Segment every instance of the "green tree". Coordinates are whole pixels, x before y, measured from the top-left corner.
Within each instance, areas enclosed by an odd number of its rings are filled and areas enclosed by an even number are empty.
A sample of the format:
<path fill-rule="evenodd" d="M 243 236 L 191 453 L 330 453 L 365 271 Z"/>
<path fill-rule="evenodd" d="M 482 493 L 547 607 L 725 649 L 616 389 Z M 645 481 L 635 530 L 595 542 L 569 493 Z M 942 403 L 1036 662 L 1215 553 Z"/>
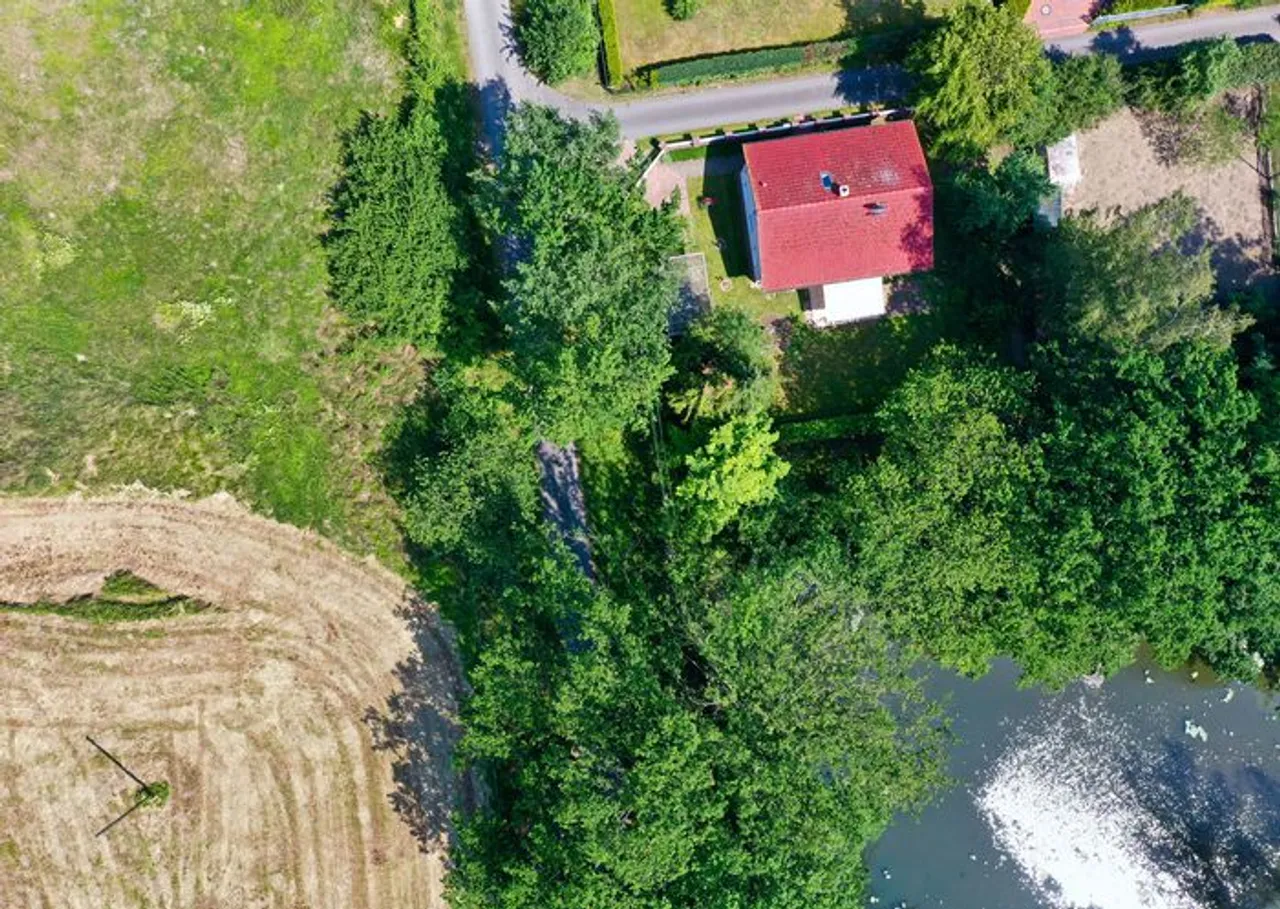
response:
<path fill-rule="evenodd" d="M 511 116 L 499 170 L 482 182 L 484 218 L 496 242 L 506 247 L 513 268 L 496 307 L 510 337 L 513 370 L 519 382 L 522 402 L 541 436 L 561 443 L 601 435 L 649 420 L 670 370 L 667 319 L 677 297 L 667 260 L 681 245 L 681 227 L 669 210 L 653 210 L 643 199 L 633 174 L 614 163 L 619 156 L 617 124 L 601 116 L 585 122 L 563 119 L 550 108 L 522 105 Z"/>
<path fill-rule="evenodd" d="M 439 554 L 461 554 L 475 561 L 495 552 L 502 558 L 513 550 L 510 541 L 513 523 L 532 523 L 538 513 L 537 495 L 538 479 L 533 453 L 533 440 L 526 423 L 502 393 L 508 379 L 491 363 L 474 370 L 451 368 L 438 371 L 433 377 L 434 396 L 424 410 L 411 414 L 424 424 L 423 430 L 407 434 L 411 460 L 402 496 L 407 534 L 416 544 Z"/>
<path fill-rule="evenodd" d="M 755 416 L 734 418 L 712 430 L 705 444 L 685 459 L 685 476 L 675 488 L 676 512 L 680 534 L 704 542 L 719 533 L 746 508 L 766 503 L 775 498 L 777 483 L 786 476 L 790 467 L 773 452 L 779 435 L 773 431 L 767 418 Z"/>
<path fill-rule="evenodd" d="M 1042 201 L 1054 189 L 1048 180 L 1044 163 L 1040 155 L 1026 151 L 1018 151 L 1006 157 L 994 168 L 979 166 L 957 171 L 951 182 L 943 186 L 941 203 L 946 207 L 954 229 L 966 235 L 965 246 L 975 239 L 991 246 L 1004 243 L 1029 224 L 1037 212 Z"/>
<path fill-rule="evenodd" d="M 907 64 L 918 78 L 916 106 L 940 154 L 961 159 L 980 156 L 993 145 L 1014 138 L 1027 119 L 1038 117 L 1045 104 L 1044 93 L 1051 84 L 1052 72 L 1037 36 L 1006 7 L 995 7 L 987 0 L 964 0 L 949 11 L 941 27 L 912 50 Z"/>
<path fill-rule="evenodd" d="M 1016 645 L 1026 628 L 1023 604 L 1037 577 L 1018 528 L 1040 469 L 1038 448 L 1029 440 L 1031 383 L 1028 377 L 969 357 L 954 348 L 943 347 L 910 375 L 877 414 L 885 445 L 874 462 L 849 480 L 838 503 L 854 555 L 855 573 L 874 609 L 883 611 L 895 632 L 918 642 L 943 662 L 968 673 L 982 673 L 993 656 Z"/>
<path fill-rule="evenodd" d="M 686 423 L 698 418 L 713 418 L 760 413 L 774 405 L 780 390 L 776 349 L 773 341 L 759 321 L 743 310 L 718 305 L 700 316 L 674 347 L 675 374 L 667 392 L 667 401 Z"/>
<path fill-rule="evenodd" d="M 1043 607 L 1048 613 L 1087 604 L 1107 620 L 1091 623 L 1100 662 L 1110 669 L 1123 664 L 1138 636 L 1148 641 L 1161 661 L 1173 667 L 1199 652 L 1223 671 L 1248 677 L 1256 671 L 1247 653 L 1275 646 L 1277 587 L 1274 574 L 1280 525 L 1276 523 L 1275 448 L 1253 436 L 1260 411 L 1255 396 L 1240 388 L 1233 351 L 1186 341 L 1158 352 L 1138 348 L 1113 360 L 1076 346 L 1071 356 L 1051 347 L 1038 367 L 1045 385 L 1056 389 L 1053 424 L 1042 438 L 1048 481 L 1037 490 L 1035 509 L 1044 524 L 1041 539 L 1051 544 L 1043 553 Z M 1076 529 L 1071 539 L 1061 532 Z"/>
<path fill-rule="evenodd" d="M 941 740 L 934 715 L 908 672 L 913 656 L 889 641 L 850 585 L 845 561 L 828 540 L 798 551 L 774 553 L 744 570 L 719 594 L 706 595 L 688 622 L 688 636 L 698 655 L 698 674 L 707 681 L 692 692 L 693 702 L 714 718 L 722 744 L 713 753 L 714 776 L 726 805 L 719 853 L 703 857 L 700 886 L 674 905 L 727 908 L 753 905 L 797 909 L 834 909 L 865 904 L 866 866 L 856 859 L 883 831 L 895 812 L 918 806 L 941 782 Z"/>
<path fill-rule="evenodd" d="M 457 276 L 466 263 L 460 247 L 461 218 L 445 184 L 442 171 L 447 148 L 435 114 L 431 95 L 407 101 L 401 114 L 393 118 L 367 117 L 348 139 L 344 175 L 334 192 L 331 211 L 334 222 L 326 240 L 333 293 L 338 304 L 355 318 L 370 323 L 391 340 L 411 342 L 433 353 Z"/>
<path fill-rule="evenodd" d="M 698 11 L 701 8 L 702 0 L 668 0 L 668 8 L 673 18 L 677 20 L 687 20 L 692 18 Z"/>
<path fill-rule="evenodd" d="M 1099 53 L 1069 56 L 1053 64 L 1055 129 L 1044 139 L 1048 142 L 1055 142 L 1073 132 L 1090 129 L 1122 107 L 1125 100 L 1125 86 L 1122 67 L 1118 59 L 1112 55 Z"/>
<path fill-rule="evenodd" d="M 582 75 L 590 71 L 595 62 L 599 35 L 595 20 L 593 4 L 588 0 L 525 0 L 517 17 L 517 38 L 528 68 L 547 83 L 554 85 L 574 76 Z"/>
<path fill-rule="evenodd" d="M 1230 344 L 1232 338 L 1252 321 L 1233 307 L 1223 307 L 1212 301 L 1214 283 L 1207 244 L 1195 253 L 1188 253 L 1189 238 L 1201 221 L 1194 200 L 1179 194 L 1127 215 L 1111 226 L 1104 226 L 1091 214 L 1065 220 L 1049 245 L 1037 283 L 1042 293 L 1042 310 L 1048 331 L 1097 340 L 1117 350 L 1145 347 L 1158 351 L 1184 340 L 1197 339 L 1221 348 Z"/>

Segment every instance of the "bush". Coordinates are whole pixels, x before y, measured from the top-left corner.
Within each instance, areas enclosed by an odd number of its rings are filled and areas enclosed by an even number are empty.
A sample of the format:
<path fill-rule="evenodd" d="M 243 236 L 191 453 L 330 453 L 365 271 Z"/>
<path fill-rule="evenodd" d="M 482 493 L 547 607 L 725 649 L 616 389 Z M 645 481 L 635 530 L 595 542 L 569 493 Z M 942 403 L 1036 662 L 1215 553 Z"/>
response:
<path fill-rule="evenodd" d="M 460 217 L 443 183 L 443 168 L 448 147 L 430 100 L 417 100 L 398 118 L 369 118 L 349 137 L 345 173 L 333 196 L 332 213 L 334 225 L 326 240 L 333 296 L 340 307 L 357 320 L 371 324 L 387 338 L 432 350 L 444 321 L 444 312 L 464 262 L 459 241 Z"/>
<path fill-rule="evenodd" d="M 526 0 L 517 22 L 517 39 L 528 68 L 547 83 L 555 84 L 590 71 L 595 62 L 598 37 L 596 22 L 590 0 Z"/>
<path fill-rule="evenodd" d="M 670 13 L 672 17 L 678 20 L 687 20 L 693 17 L 700 8 L 703 0 L 669 0 L 668 7 Z"/>
<path fill-rule="evenodd" d="M 623 81 L 624 74 L 616 12 L 613 0 L 598 0 L 598 8 L 605 55 L 605 74 L 606 84 L 611 88 L 620 87 Z"/>
<path fill-rule="evenodd" d="M 1267 84 L 1280 81 L 1280 44 L 1272 43 L 1258 43 L 1243 46 L 1239 48 L 1240 53 L 1234 62 L 1234 68 L 1229 77 L 1233 86 L 1241 86 L 1251 84 Z"/>
<path fill-rule="evenodd" d="M 1055 85 L 1054 101 L 1055 109 L 1053 134 L 1049 141 L 1056 141 L 1078 130 L 1090 129 L 1124 105 L 1125 89 L 1122 68 L 1117 58 L 1104 54 L 1069 57 L 1054 65 Z"/>

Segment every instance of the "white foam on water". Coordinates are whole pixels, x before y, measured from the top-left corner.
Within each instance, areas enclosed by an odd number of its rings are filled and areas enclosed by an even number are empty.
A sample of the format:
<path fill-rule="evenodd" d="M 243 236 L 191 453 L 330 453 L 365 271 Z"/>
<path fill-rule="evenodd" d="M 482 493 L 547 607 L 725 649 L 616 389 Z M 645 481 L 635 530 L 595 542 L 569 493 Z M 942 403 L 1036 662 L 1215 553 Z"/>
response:
<path fill-rule="evenodd" d="M 1124 732 L 1119 722 L 1081 702 L 1057 723 L 1035 731 L 1020 730 L 975 797 L 978 807 L 991 829 L 997 844 L 1017 865 L 1044 902 L 1055 909 L 1200 909 L 1200 905 L 1177 876 L 1159 867 L 1152 858 L 1168 834 L 1135 794 L 1132 774 L 1119 764 L 1114 745 Z"/>

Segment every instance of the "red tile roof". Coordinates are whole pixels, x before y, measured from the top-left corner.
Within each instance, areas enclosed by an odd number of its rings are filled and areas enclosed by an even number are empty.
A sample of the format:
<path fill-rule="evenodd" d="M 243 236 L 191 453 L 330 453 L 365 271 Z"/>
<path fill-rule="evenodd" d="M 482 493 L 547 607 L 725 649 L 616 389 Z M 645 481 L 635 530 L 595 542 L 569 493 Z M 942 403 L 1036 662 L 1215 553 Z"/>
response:
<path fill-rule="evenodd" d="M 745 144 L 746 174 L 757 204 L 761 281 L 766 292 L 926 270 L 933 266 L 933 193 L 926 163 L 913 123 L 898 121 L 886 124 L 842 129 Z M 847 197 L 840 197 L 839 185 L 850 188 Z M 830 174 L 829 186 L 824 186 L 823 174 Z"/>

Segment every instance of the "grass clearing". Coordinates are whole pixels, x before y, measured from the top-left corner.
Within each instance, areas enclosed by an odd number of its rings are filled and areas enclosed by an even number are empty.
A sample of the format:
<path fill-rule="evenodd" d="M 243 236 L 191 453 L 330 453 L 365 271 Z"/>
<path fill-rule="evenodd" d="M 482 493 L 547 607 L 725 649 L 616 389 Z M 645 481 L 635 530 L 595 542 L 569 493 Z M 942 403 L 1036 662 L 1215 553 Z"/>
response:
<path fill-rule="evenodd" d="M 203 494 L 225 488 L 265 513 L 330 534 L 353 548 L 393 558 L 400 543 L 393 509 L 370 462 L 393 404 L 411 397 L 420 375 L 413 353 L 368 345 L 356 336 L 329 305 L 320 235 L 341 152 L 340 137 L 364 109 L 387 110 L 398 101 L 407 12 L 404 0 L 260 0 L 228 5 L 179 0 L 143 5 L 117 0 L 73 4 L 18 0 L 0 13 L 0 239 L 0 418 L 7 430 L 0 442 L 0 491 L 45 494 L 136 483 Z"/>
<path fill-rule="evenodd" d="M 669 14 L 664 0 L 615 0 L 624 65 L 629 71 L 650 64 L 736 50 L 803 43 L 882 29 L 894 29 L 914 25 L 946 9 L 950 0 L 865 0 L 794 0 L 785 4 L 768 0 L 709 0 L 691 20 L 675 21 Z"/>

